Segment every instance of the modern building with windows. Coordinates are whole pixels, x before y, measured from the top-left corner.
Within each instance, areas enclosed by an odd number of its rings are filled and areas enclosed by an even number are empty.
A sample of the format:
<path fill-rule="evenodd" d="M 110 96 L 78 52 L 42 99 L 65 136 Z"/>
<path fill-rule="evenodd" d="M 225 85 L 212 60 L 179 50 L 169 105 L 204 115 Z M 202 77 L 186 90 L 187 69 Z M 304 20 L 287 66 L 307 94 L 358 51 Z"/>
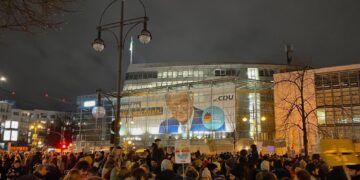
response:
<path fill-rule="evenodd" d="M 348 139 L 352 139 L 357 146 L 360 142 L 360 64 L 354 64 L 352 65 L 340 66 L 306 70 L 304 73 L 304 91 L 305 107 L 306 111 L 309 115 L 308 122 L 309 138 L 309 150 L 316 153 L 317 149 L 316 146 L 321 138 Z M 297 124 L 299 120 L 299 113 L 295 112 L 289 114 L 291 103 L 287 103 L 300 95 L 295 89 L 294 84 L 284 83 L 278 83 L 290 79 L 294 80 L 300 74 L 297 72 L 283 73 L 274 75 L 276 85 L 274 89 L 275 104 L 288 104 L 288 106 L 275 106 L 276 141 L 284 141 L 283 145 L 292 148 L 297 152 L 300 152 L 303 145 L 303 141 L 301 137 L 303 132 L 297 126 L 302 124 Z M 290 126 L 285 128 L 284 117 L 291 119 L 294 126 Z M 283 99 L 287 99 L 285 103 Z M 286 97 L 292 97 L 292 99 Z"/>
<path fill-rule="evenodd" d="M 6 124 L 7 120 L 9 120 L 11 113 L 12 105 L 6 101 L 0 101 L 0 148 L 6 147 L 5 146 L 5 141 L 2 139 L 8 139 L 10 140 L 11 136 L 10 138 L 11 133 L 9 130 L 9 128 L 5 128 L 5 125 L 9 125 L 8 123 Z M 5 135 L 6 132 L 6 137 Z"/>
<path fill-rule="evenodd" d="M 127 142 L 132 147 L 150 146 L 155 138 L 161 138 L 163 143 L 167 145 L 172 145 L 176 139 L 191 139 L 192 147 L 206 151 L 223 151 L 235 148 L 245 148 L 255 142 L 266 150 L 268 146 L 273 146 L 275 133 L 273 95 L 273 74 L 295 70 L 296 66 L 263 64 L 230 64 L 131 64 L 127 70 L 121 100 L 121 126 L 120 133 L 122 142 Z M 96 94 L 79 96 L 77 99 L 78 109 L 76 121 L 80 127 L 76 139 L 78 150 L 94 150 L 94 147 L 103 148 L 110 146 L 111 133 L 111 123 L 114 119 L 116 98 L 102 96 L 101 103 L 107 111 L 104 118 L 94 118 L 91 111 L 98 103 Z"/>

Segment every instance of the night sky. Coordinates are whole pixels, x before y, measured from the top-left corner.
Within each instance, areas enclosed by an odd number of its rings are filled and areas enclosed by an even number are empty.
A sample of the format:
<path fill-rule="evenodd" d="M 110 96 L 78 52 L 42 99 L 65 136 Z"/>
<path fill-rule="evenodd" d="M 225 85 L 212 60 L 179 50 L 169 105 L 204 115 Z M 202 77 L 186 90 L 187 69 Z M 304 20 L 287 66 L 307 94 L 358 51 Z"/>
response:
<path fill-rule="evenodd" d="M 295 62 L 316 67 L 330 66 L 346 64 L 359 63 L 360 55 L 359 45 L 360 39 L 360 0 L 303 0 L 299 1 L 277 0 L 144 0 L 150 20 L 148 27 L 153 36 L 152 43 L 145 45 L 135 42 L 134 63 L 208 62 L 206 63 L 223 62 L 272 63 L 281 64 L 285 63 L 284 44 L 289 43 L 294 44 Z M 0 99 L 9 98 L 16 100 L 19 107 L 28 108 L 63 110 L 74 110 L 75 96 L 94 93 L 96 89 L 100 87 L 106 90 L 114 90 L 116 86 L 117 53 L 113 37 L 109 34 L 102 34 L 106 44 L 104 52 L 98 53 L 93 50 L 90 45 L 96 36 L 95 28 L 98 24 L 101 12 L 110 0 L 79 0 L 73 7 L 76 11 L 62 17 L 67 22 L 61 26 L 63 30 L 32 33 L 10 32 L 0 32 L 0 75 L 8 76 L 8 83 L 0 85 L 3 88 L 16 91 L 16 96 L 12 97 L 7 93 L 0 91 Z M 142 6 L 135 0 L 126 0 L 126 18 L 143 16 Z M 120 3 L 116 3 L 106 14 L 104 22 L 118 21 L 120 16 Z M 140 26 L 132 31 L 131 35 L 136 38 L 142 27 Z M 130 54 L 126 51 L 124 58 L 124 64 L 128 64 Z M 66 103 L 61 102 L 60 98 L 66 98 Z M 48 98 L 43 97 L 45 92 L 49 94 Z M 128 49 L 129 38 L 126 47 Z"/>

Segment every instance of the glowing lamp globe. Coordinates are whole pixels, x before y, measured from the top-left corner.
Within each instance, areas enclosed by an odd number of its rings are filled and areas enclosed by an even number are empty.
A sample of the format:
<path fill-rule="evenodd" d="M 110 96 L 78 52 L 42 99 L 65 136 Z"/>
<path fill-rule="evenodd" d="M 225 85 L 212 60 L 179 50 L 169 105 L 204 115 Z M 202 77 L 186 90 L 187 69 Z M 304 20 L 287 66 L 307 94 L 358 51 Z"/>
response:
<path fill-rule="evenodd" d="M 105 44 L 103 40 L 99 38 L 96 38 L 92 44 L 92 46 L 95 51 L 100 52 L 104 50 L 105 46 Z"/>
<path fill-rule="evenodd" d="M 138 37 L 139 41 L 143 44 L 147 44 L 151 41 L 152 37 L 150 32 L 146 29 L 143 29 Z"/>
<path fill-rule="evenodd" d="M 94 118 L 103 118 L 105 116 L 106 112 L 104 107 L 100 106 L 97 106 L 92 109 L 92 114 Z"/>

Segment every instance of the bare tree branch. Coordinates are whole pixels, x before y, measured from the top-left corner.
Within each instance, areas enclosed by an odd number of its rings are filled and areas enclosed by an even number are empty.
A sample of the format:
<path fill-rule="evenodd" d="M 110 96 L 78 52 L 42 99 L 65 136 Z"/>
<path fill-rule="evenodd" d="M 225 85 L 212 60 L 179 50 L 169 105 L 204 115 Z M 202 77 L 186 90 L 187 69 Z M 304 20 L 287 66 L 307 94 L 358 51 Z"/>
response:
<path fill-rule="evenodd" d="M 69 7 L 75 0 L 0 0 L 0 31 L 17 31 L 30 32 L 36 29 L 40 29 L 44 30 L 49 29 L 57 29 L 64 22 L 57 18 L 65 13 L 74 12 L 68 9 Z"/>

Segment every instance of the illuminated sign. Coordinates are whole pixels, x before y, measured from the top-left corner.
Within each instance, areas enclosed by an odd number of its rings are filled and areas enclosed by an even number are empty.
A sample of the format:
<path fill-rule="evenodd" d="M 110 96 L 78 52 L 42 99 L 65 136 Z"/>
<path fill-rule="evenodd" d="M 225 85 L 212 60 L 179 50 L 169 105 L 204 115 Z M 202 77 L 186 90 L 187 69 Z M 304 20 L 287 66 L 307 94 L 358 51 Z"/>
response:
<path fill-rule="evenodd" d="M 92 101 L 85 101 L 83 104 L 84 107 L 94 107 L 96 105 L 96 101 L 94 100 L 90 100 Z"/>
<path fill-rule="evenodd" d="M 236 126 L 235 109 L 235 89 L 233 85 L 227 85 L 223 87 L 191 89 L 190 91 L 173 91 L 152 93 L 139 96 L 132 96 L 122 97 L 121 114 L 121 122 L 130 122 L 128 125 L 128 133 L 132 135 L 140 135 L 145 133 L 154 134 L 176 134 L 183 139 L 187 136 L 198 136 L 203 137 L 204 134 L 212 132 L 233 132 L 233 130 Z M 126 131 L 126 126 L 122 125 L 119 134 L 124 135 Z"/>

